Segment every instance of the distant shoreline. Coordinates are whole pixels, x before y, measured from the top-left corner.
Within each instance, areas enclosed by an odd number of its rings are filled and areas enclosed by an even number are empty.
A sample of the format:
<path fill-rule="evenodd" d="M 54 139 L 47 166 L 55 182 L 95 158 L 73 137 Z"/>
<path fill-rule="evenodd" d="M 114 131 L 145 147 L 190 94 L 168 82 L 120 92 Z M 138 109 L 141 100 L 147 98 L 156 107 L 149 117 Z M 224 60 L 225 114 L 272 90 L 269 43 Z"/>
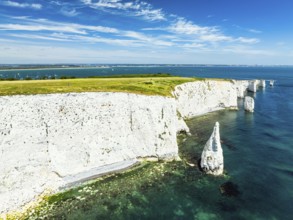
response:
<path fill-rule="evenodd" d="M 57 70 L 64 69 L 92 69 L 107 69 L 112 67 L 105 67 L 107 66 L 103 67 L 102 66 L 100 67 L 51 67 L 45 68 L 47 67 L 39 68 L 21 68 L 17 69 L 19 68 L 12 69 L 14 68 L 8 69 L 0 69 L 0 72 L 7 71 L 16 71 L 20 70 L 18 71 L 33 70 L 54 70 L 59 69 Z"/>
<path fill-rule="evenodd" d="M 20 67 L 14 67 L 7 65 L 0 65 L 0 72 L 7 71 L 15 71 L 20 70 L 18 71 L 33 70 L 46 70 L 75 69 L 99 69 L 120 68 L 144 68 L 163 67 L 172 67 L 170 68 L 177 67 L 233 67 L 244 67 L 242 68 L 249 67 L 253 67 L 257 68 L 268 67 L 274 68 L 275 67 L 285 67 L 283 68 L 289 67 L 293 67 L 293 65 L 221 65 L 213 64 L 215 65 L 203 64 L 145 64 L 147 65 L 141 64 L 103 64 L 105 65 L 100 64 L 102 65 L 92 66 L 63 66 L 65 67 L 59 66 L 44 66 L 40 65 L 32 66 L 25 67 L 20 65 Z"/>

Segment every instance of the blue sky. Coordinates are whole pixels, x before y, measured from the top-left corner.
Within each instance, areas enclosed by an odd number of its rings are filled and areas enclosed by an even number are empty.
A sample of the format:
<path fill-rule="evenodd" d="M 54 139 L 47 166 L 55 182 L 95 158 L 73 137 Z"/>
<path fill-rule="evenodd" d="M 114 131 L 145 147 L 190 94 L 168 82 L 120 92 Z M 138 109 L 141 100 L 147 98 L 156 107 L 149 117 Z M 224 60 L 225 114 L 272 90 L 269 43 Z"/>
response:
<path fill-rule="evenodd" d="M 29 63 L 95 63 L 176 64 L 253 64 L 275 65 L 280 64 L 293 65 L 293 0 L 133 0 L 0 0 L 0 64 Z"/>

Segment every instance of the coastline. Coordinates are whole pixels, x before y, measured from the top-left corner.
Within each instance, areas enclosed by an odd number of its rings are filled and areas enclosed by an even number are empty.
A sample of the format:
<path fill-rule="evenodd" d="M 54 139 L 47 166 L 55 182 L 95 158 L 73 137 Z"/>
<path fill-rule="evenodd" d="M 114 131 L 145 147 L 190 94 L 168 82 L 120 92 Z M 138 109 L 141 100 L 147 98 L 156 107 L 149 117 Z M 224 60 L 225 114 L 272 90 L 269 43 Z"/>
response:
<path fill-rule="evenodd" d="M 30 68 L 14 69 L 0 69 L 0 72 L 9 71 L 22 71 L 39 70 L 56 70 L 56 69 L 60 70 L 64 69 L 64 70 L 81 69 L 107 69 L 112 67 L 58 67 L 54 68 L 50 67 L 51 68 Z"/>
<path fill-rule="evenodd" d="M 148 153 L 140 150 L 142 149 L 133 148 L 134 152 L 141 152 L 131 160 L 124 160 L 118 159 L 117 162 L 119 163 L 105 163 L 104 166 L 97 161 L 99 165 L 94 166 L 94 161 L 90 163 L 93 164 L 86 169 L 79 167 L 78 163 L 85 163 L 81 161 L 79 161 L 81 154 L 77 154 L 75 158 L 71 158 L 72 161 L 69 163 L 64 163 L 62 158 L 66 156 L 65 152 L 59 152 L 57 148 L 53 144 L 49 145 L 49 152 L 50 160 L 53 160 L 53 166 L 57 165 L 57 170 L 54 171 L 54 178 L 50 180 L 53 181 L 57 178 L 61 184 L 56 184 L 59 188 L 63 185 L 69 184 L 70 185 L 74 185 L 92 178 L 103 175 L 107 174 L 108 172 L 112 172 L 118 169 L 120 172 L 125 170 L 135 165 L 137 162 L 136 158 L 141 154 L 142 157 L 146 157 L 154 155 L 158 158 L 162 157 L 164 160 L 170 158 L 175 159 L 177 156 L 175 148 L 177 148 L 177 154 L 178 152 L 177 141 L 178 123 L 176 108 L 181 113 L 181 117 L 188 118 L 197 116 L 221 109 L 228 108 L 237 106 L 237 91 L 232 82 L 228 81 L 201 81 L 190 83 L 185 83 L 189 85 L 184 89 L 180 87 L 175 87 L 176 98 L 151 97 L 147 98 L 152 100 L 153 104 L 151 106 L 155 106 L 159 103 L 163 106 L 158 109 L 150 111 L 146 109 L 147 111 L 143 113 L 138 113 L 137 118 L 137 122 L 145 124 L 149 119 L 144 119 L 140 117 L 148 112 L 150 112 L 146 115 L 157 118 L 165 118 L 163 121 L 162 126 L 165 127 L 166 131 L 161 131 L 155 135 L 155 139 L 148 137 L 146 141 L 148 147 L 154 141 L 163 141 L 166 149 L 155 147 L 157 153 L 154 153 L 152 150 Z M 122 101 L 118 106 L 119 111 L 121 111 L 121 107 L 126 105 L 121 99 L 120 95 L 123 97 L 137 97 L 137 103 L 144 103 L 150 105 L 150 101 L 142 102 L 142 96 L 145 100 L 145 96 L 129 94 L 117 94 L 113 93 L 116 96 L 120 98 L 116 99 L 111 94 L 112 103 L 111 105 L 107 104 L 107 106 L 115 105 L 120 102 L 116 101 L 118 100 Z M 82 97 L 88 96 L 80 92 L 80 94 L 71 94 L 75 101 L 75 97 L 82 102 L 86 101 Z M 149 130 L 145 132 L 143 132 L 141 137 L 145 136 L 148 132 L 152 132 L 151 130 L 155 127 L 162 123 L 150 125 Z M 42 95 L 44 103 L 48 104 L 45 97 L 51 97 L 51 98 L 59 96 L 58 94 L 46 96 Z M 196 98 L 198 94 L 204 101 L 203 103 L 202 101 L 194 103 L 194 98 Z M 105 96 L 105 100 L 109 100 L 109 94 L 103 93 L 98 93 L 101 97 Z M 78 110 L 78 108 L 72 106 L 64 111 L 69 113 L 72 109 Z M 202 108 L 203 106 L 206 112 L 201 112 L 198 114 L 197 108 L 198 109 Z M 90 149 L 86 149 L 82 150 L 87 154 L 92 154 Z M 164 120 L 170 121 L 171 124 L 166 127 Z M 54 115 L 58 115 L 58 112 L 51 112 L 49 118 Z M 172 107 L 170 114 L 169 112 L 166 116 L 167 111 L 170 107 L 170 103 Z M 97 99 L 96 94 L 95 93 L 91 94 L 87 94 Z M 123 154 L 133 154 L 132 152 L 128 152 L 123 150 Z M 130 119 L 131 124 L 134 122 L 133 114 Z M 174 150 L 170 149 L 170 143 L 173 143 Z M 165 137 L 167 131 L 168 132 L 173 135 Z M 109 131 L 106 130 L 104 134 L 106 138 Z M 218 92 L 221 87 L 223 93 L 222 95 Z M 101 106 L 105 106 L 105 102 L 101 102 Z M 129 114 L 129 110 L 125 110 L 125 114 Z M 181 105 L 182 101 L 186 104 L 187 103 L 189 105 Z M 195 103 L 197 109 L 192 109 Z M 28 118 L 31 113 L 30 109 L 28 112 Z M 70 127 L 72 132 L 72 125 L 70 124 L 67 126 Z M 65 93 L 61 96 L 69 97 Z M 125 137 L 128 135 L 126 133 L 125 135 L 121 135 L 121 137 Z M 126 98 L 127 102 L 133 99 Z M 50 126 L 54 125 L 54 123 L 49 123 Z M 63 156 L 58 160 L 59 155 Z M 166 103 L 161 101 L 166 99 Z M 20 103 L 16 105 L 24 106 Z M 69 170 L 63 166 L 71 168 Z M 92 109 L 92 107 L 90 106 L 87 108 Z M 34 96 L 34 98 L 38 98 L 38 96 Z M 106 108 L 106 112 L 110 109 Z M 76 165 L 77 169 L 73 169 Z M 134 128 L 133 125 L 131 125 L 132 129 Z M 118 128 L 117 133 L 119 129 L 121 131 L 121 128 Z M 106 155 L 105 159 L 106 158 L 110 159 Z M 52 174 L 48 173 L 49 177 Z M 110 118 L 103 120 L 110 120 Z M 118 123 L 116 121 L 113 125 Z M 141 139 L 139 142 L 141 146 Z M 177 143 L 175 145 L 174 139 Z M 113 156 L 116 157 L 114 152 Z M 40 160 L 41 164 L 43 159 Z M 190 94 L 194 94 L 191 97 Z M 61 114 L 60 117 L 64 117 Z M 38 120 L 37 118 L 32 120 Z M 103 143 L 102 146 L 106 146 Z M 205 95 L 202 97 L 203 93 Z M 53 106 L 52 108 L 57 108 Z M 27 128 L 23 130 L 28 130 Z M 129 132 L 134 132 L 133 130 Z M 49 139 L 49 144 L 51 141 Z M 158 117 L 155 115 L 158 114 Z M 179 85 L 181 86 L 185 84 Z M 131 105 L 133 106 L 133 102 Z M 221 106 L 219 109 L 219 105 Z M 117 108 L 115 107 L 113 110 Z M 70 142 L 68 138 L 69 144 Z M 75 136 L 76 134 L 72 135 Z M 123 155 L 120 156 L 124 157 Z M 71 165 L 69 164 L 74 163 Z M 124 128 L 122 130 L 126 129 Z M 48 136 L 48 130 L 47 133 Z"/>
<path fill-rule="evenodd" d="M 87 171 L 82 172 L 72 176 L 65 177 L 64 180 L 65 184 L 59 188 L 59 190 L 70 189 L 68 188 L 75 187 L 81 184 L 99 177 L 106 176 L 111 174 L 120 173 L 130 169 L 140 164 L 140 161 L 136 160 L 137 159 L 133 159 L 131 160 L 118 162 L 100 167 L 93 168 Z"/>

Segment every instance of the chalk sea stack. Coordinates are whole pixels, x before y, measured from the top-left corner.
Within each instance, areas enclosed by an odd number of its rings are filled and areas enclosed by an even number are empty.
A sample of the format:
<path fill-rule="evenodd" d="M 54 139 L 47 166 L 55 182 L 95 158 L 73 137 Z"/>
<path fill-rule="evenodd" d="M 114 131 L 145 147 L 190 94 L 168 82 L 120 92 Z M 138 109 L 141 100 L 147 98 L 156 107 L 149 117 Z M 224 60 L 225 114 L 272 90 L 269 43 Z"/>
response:
<path fill-rule="evenodd" d="M 258 82 L 255 80 L 251 81 L 250 80 L 248 87 L 248 91 L 255 93 L 256 93 L 257 89 Z"/>
<path fill-rule="evenodd" d="M 244 100 L 244 109 L 249 112 L 253 112 L 254 110 L 254 104 L 255 106 L 254 99 L 252 97 L 246 96 Z"/>
<path fill-rule="evenodd" d="M 201 157 L 201 164 L 200 164 L 202 169 L 205 173 L 215 175 L 219 175 L 223 174 L 224 163 L 223 158 L 223 151 L 221 146 L 219 128 L 219 124 L 220 123 L 216 122 L 214 127 L 213 132 L 206 144 L 203 150 Z"/>

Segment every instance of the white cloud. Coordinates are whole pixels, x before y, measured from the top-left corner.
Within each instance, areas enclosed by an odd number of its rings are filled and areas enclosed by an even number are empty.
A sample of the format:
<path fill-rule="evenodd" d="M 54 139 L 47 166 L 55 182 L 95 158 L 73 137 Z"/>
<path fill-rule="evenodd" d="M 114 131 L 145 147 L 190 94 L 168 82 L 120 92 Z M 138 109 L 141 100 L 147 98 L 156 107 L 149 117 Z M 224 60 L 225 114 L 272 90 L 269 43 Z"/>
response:
<path fill-rule="evenodd" d="M 53 0 L 55 1 L 48 1 L 57 8 L 56 12 L 61 12 L 64 16 L 72 17 L 85 12 L 84 10 L 78 10 L 85 7 L 103 11 L 107 13 L 126 16 L 139 17 L 153 24 L 155 23 L 151 21 L 161 21 L 158 26 L 153 25 L 148 28 L 143 28 L 138 31 L 131 27 L 126 30 L 111 27 L 52 21 L 44 19 L 34 19 L 30 17 L 9 17 L 10 23 L 4 23 L 0 21 L 0 30 L 7 30 L 7 32 L 3 32 L 3 37 L 15 39 L 19 42 L 25 42 L 41 46 L 48 46 L 61 45 L 57 42 L 64 42 L 64 45 L 70 45 L 77 50 L 77 48 L 91 47 L 96 48 L 106 45 L 113 45 L 116 47 L 107 46 L 109 51 L 113 48 L 124 48 L 129 51 L 154 51 L 159 54 L 164 53 L 173 55 L 174 51 L 178 55 L 190 53 L 215 54 L 236 54 L 240 57 L 245 54 L 249 55 L 272 55 L 272 52 L 250 47 L 250 45 L 260 42 L 260 39 L 227 34 L 223 32 L 222 28 L 218 26 L 210 26 L 197 24 L 185 18 L 170 14 L 166 14 L 160 9 L 155 8 L 150 4 L 141 0 L 79 0 L 79 3 L 74 2 Z M 257 33 L 262 33 L 254 29 L 245 29 L 246 32 Z M 140 53 L 140 60 L 145 56 Z M 16 3 L 22 5 L 28 3 Z M 163 60 L 159 56 L 158 59 Z M 178 61 L 175 58 L 174 62 Z"/>
<path fill-rule="evenodd" d="M 61 14 L 66 16 L 69 17 L 73 17 L 78 15 L 82 13 L 77 10 L 83 7 L 79 5 L 81 4 L 76 4 L 76 2 L 74 1 L 51 1 L 48 3 L 61 10 L 59 10 Z"/>
<path fill-rule="evenodd" d="M 62 39 L 70 41 L 75 41 L 81 43 L 88 43 L 92 44 L 97 43 L 104 43 L 113 45 L 124 46 L 128 46 L 126 47 L 132 46 L 136 47 L 138 46 L 142 46 L 142 45 L 139 41 L 126 39 L 120 39 L 106 38 L 98 36 L 91 36 L 73 35 L 67 35 L 58 33 L 54 33 L 53 35 L 52 33 L 52 37 L 62 40 Z"/>
<path fill-rule="evenodd" d="M 249 32 L 257 34 L 261 34 L 262 32 L 262 31 L 254 29 L 248 29 Z"/>
<path fill-rule="evenodd" d="M 68 27 L 60 26 L 54 26 L 36 25 L 31 25 L 13 24 L 0 24 L 0 30 L 20 31 L 56 31 L 65 32 L 82 34 L 86 34 L 87 33 L 83 30 L 80 30 L 80 29 L 67 26 Z"/>
<path fill-rule="evenodd" d="M 36 41 L 8 40 L 0 38 L 0 56 L 1 58 L 0 63 L 4 64 L 23 63 L 135 63 L 159 63 L 188 64 L 192 63 L 221 64 L 272 64 L 276 63 L 285 64 L 292 64 L 292 54 L 279 54 L 273 51 L 259 50 L 253 48 L 240 46 L 242 45 L 228 47 L 221 50 L 210 50 L 203 48 L 186 49 L 184 52 L 177 50 L 171 52 L 167 50 L 158 50 L 155 48 L 133 48 L 133 50 L 125 49 L 121 50 L 116 48 L 110 49 L 100 49 L 102 48 L 94 45 L 85 45 L 75 44 L 75 47 L 62 45 L 60 46 L 49 44 L 47 46 Z"/>
<path fill-rule="evenodd" d="M 235 38 L 230 36 L 223 35 L 220 33 L 216 33 L 212 34 L 198 36 L 201 41 L 208 42 L 238 42 L 246 44 L 254 44 L 260 42 L 260 40 L 255 38 L 251 38 L 239 37 Z"/>
<path fill-rule="evenodd" d="M 173 46 L 173 43 L 167 38 L 158 36 L 154 37 L 146 35 L 142 33 L 134 31 L 120 30 L 115 28 L 100 26 L 80 25 L 82 24 L 56 22 L 44 19 L 38 19 L 24 18 L 14 17 L 14 19 L 19 20 L 23 23 L 19 24 L 0 24 L 0 30 L 5 30 L 17 32 L 9 35 L 20 38 L 43 39 L 43 40 L 62 41 L 75 41 L 81 43 L 102 43 L 114 45 L 125 46 L 131 46 L 135 47 L 139 46 L 143 47 L 150 46 L 162 46 L 164 47 Z M 97 36 L 98 33 L 105 33 L 108 35 L 105 37 Z M 38 34 L 31 35 L 26 32 L 37 32 Z M 43 31 L 50 32 L 45 35 L 43 33 L 39 33 Z"/>
<path fill-rule="evenodd" d="M 186 48 L 190 48 L 188 49 L 193 48 L 191 49 L 197 48 L 201 48 L 201 49 L 205 47 L 205 45 L 200 43 L 191 43 L 187 44 L 183 44 L 182 47 Z"/>
<path fill-rule="evenodd" d="M 0 37 L 0 42 L 6 42 L 17 43 L 17 41 L 9 39 L 1 38 Z"/>
<path fill-rule="evenodd" d="M 61 42 L 68 41 L 72 41 L 69 39 L 59 38 L 47 36 L 38 35 L 26 34 L 10 34 L 9 36 L 18 38 L 22 38 L 31 39 L 29 40 L 34 39 L 44 40 L 55 41 L 63 41 Z"/>
<path fill-rule="evenodd" d="M 63 8 L 59 11 L 64 15 L 69 17 L 73 17 L 78 15 L 80 13 L 75 10 L 77 9 L 66 10 L 68 9 Z"/>
<path fill-rule="evenodd" d="M 13 63 L 130 63 L 128 62 L 135 63 L 166 63 L 171 61 L 169 60 L 178 60 L 178 55 L 165 53 L 162 56 L 162 53 L 151 53 L 148 49 L 136 51 L 136 50 L 105 49 L 105 50 L 90 46 L 88 47 L 77 47 L 55 46 L 50 45 L 50 46 L 39 45 L 29 44 L 26 42 L 18 43 L 8 42 L 0 46 L 0 57 L 4 57 L 0 61 L 0 63 L 6 64 Z M 2 48 L 9 48 L 9 50 L 5 50 Z"/>
<path fill-rule="evenodd" d="M 238 25 L 234 24 L 233 26 L 237 28 L 238 29 L 246 31 L 252 33 L 256 34 L 260 34 L 263 32 L 260 30 L 255 29 L 251 28 L 248 28 L 242 27 Z"/>
<path fill-rule="evenodd" d="M 7 36 L 10 36 L 19 38 L 32 39 L 46 40 L 53 41 L 65 41 L 76 42 L 80 44 L 89 43 L 89 44 L 102 43 L 126 47 L 142 47 L 161 46 L 168 47 L 173 45 L 173 42 L 166 41 L 159 39 L 150 37 L 138 32 L 130 31 L 121 31 L 120 36 L 124 37 L 124 39 L 118 38 L 116 36 L 112 36 L 115 38 L 96 36 L 98 35 L 92 36 L 67 34 L 61 33 L 53 33 L 49 35 L 35 34 L 11 34 Z"/>
<path fill-rule="evenodd" d="M 23 20 L 27 20 L 31 18 L 28 16 L 6 16 L 9 17 L 10 19 Z"/>
<path fill-rule="evenodd" d="M 33 3 L 34 4 L 26 3 L 22 3 L 11 1 L 4 1 L 1 3 L 0 4 L 7 6 L 22 8 L 28 8 L 37 9 L 41 9 L 42 7 L 42 5 L 41 4 L 37 4 Z"/>
<path fill-rule="evenodd" d="M 253 38 L 251 38 L 239 37 L 234 40 L 237 41 L 238 41 L 242 43 L 251 44 L 259 43 L 261 41 L 259 39 Z"/>
<path fill-rule="evenodd" d="M 99 26 L 82 25 L 78 24 L 70 23 L 55 22 L 44 19 L 31 19 L 28 18 L 24 19 L 19 19 L 24 23 L 20 24 L 0 24 L 0 30 L 21 31 L 44 31 L 63 32 L 70 33 L 83 34 L 87 34 L 87 31 L 92 31 L 106 33 L 117 33 L 118 31 L 117 29 L 109 27 Z"/>
<path fill-rule="evenodd" d="M 218 27 L 212 26 L 201 26 L 196 24 L 181 17 L 177 17 L 170 26 L 166 27 L 145 28 L 142 30 L 149 31 L 158 31 L 158 30 L 171 32 L 177 37 L 176 41 L 189 41 L 199 43 L 203 42 L 214 43 L 227 42 L 225 43 L 234 42 L 239 42 L 245 44 L 254 44 L 259 42 L 259 39 L 254 38 L 238 37 L 234 37 L 227 35 L 223 34 Z"/>
<path fill-rule="evenodd" d="M 133 9 L 139 9 L 140 7 L 140 5 L 133 2 L 128 2 L 124 3 L 120 1 L 122 0 L 100 0 L 96 2 L 95 3 L 90 0 L 81 0 L 83 3 L 91 7 L 96 8 L 108 8 L 124 10 Z"/>
<path fill-rule="evenodd" d="M 60 6 L 64 5 L 64 3 L 59 1 L 50 1 L 51 4 L 54 4 Z"/>
<path fill-rule="evenodd" d="M 121 33 L 121 36 L 128 37 L 139 40 L 139 41 L 150 44 L 160 46 L 173 46 L 173 43 L 169 41 L 167 41 L 152 37 L 145 35 L 145 34 L 133 31 L 125 31 Z"/>
<path fill-rule="evenodd" d="M 75 24 L 71 24 L 71 27 L 74 28 L 82 30 L 86 30 L 99 32 L 106 33 L 118 33 L 119 31 L 118 29 L 109 27 L 101 26 L 93 26 L 83 25 Z"/>
<path fill-rule="evenodd" d="M 164 15 L 161 9 L 153 10 L 148 9 L 144 9 L 136 12 L 136 16 L 141 16 L 147 19 L 148 20 L 154 21 L 159 20 L 165 20 L 165 19 Z"/>
<path fill-rule="evenodd" d="M 96 2 L 94 2 L 91 0 L 81 0 L 81 2 L 90 7 L 95 9 L 106 10 L 111 13 L 117 14 L 118 13 L 128 16 L 142 17 L 146 20 L 153 21 L 159 21 L 166 20 L 165 15 L 162 10 L 163 9 L 154 9 L 152 5 L 146 2 L 137 0 L 135 1 L 131 1 L 123 2 L 120 0 L 100 0 Z"/>
<path fill-rule="evenodd" d="M 75 35 L 71 35 L 59 33 L 54 33 L 50 35 L 26 34 L 11 34 L 8 36 L 13 37 L 26 39 L 43 40 L 53 41 L 68 42 L 73 42 L 94 44 L 97 43 L 104 43 L 113 45 L 126 46 L 143 46 L 137 41 L 133 40 L 129 40 L 123 39 L 125 40 L 117 39 L 105 38 L 98 36 L 91 36 Z"/>
<path fill-rule="evenodd" d="M 199 38 L 201 41 L 210 42 L 232 42 L 233 40 L 233 38 L 229 36 L 222 35 L 218 33 L 214 34 L 210 34 L 204 35 L 199 36 Z"/>
<path fill-rule="evenodd" d="M 206 27 L 197 25 L 190 21 L 187 21 L 187 20 L 183 18 L 179 18 L 172 24 L 166 29 L 168 30 L 175 33 L 179 34 L 194 35 L 194 34 L 199 35 L 217 32 L 218 31 L 216 27 Z"/>
<path fill-rule="evenodd" d="M 267 50 L 253 49 L 255 48 L 248 47 L 241 45 L 237 45 L 233 46 L 230 46 L 223 49 L 222 51 L 231 53 L 247 55 L 254 55 L 271 56 L 275 56 L 277 55 L 276 52 Z"/>

